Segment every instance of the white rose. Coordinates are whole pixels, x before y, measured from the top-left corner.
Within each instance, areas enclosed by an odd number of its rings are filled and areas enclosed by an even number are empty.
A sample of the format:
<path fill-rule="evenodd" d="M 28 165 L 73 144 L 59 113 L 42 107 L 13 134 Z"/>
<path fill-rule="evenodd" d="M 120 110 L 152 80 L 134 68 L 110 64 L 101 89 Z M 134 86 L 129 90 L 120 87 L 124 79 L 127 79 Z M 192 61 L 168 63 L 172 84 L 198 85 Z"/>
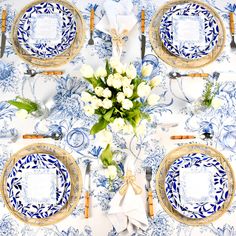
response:
<path fill-rule="evenodd" d="M 145 82 L 143 82 L 139 84 L 137 90 L 137 92 L 139 97 L 144 97 L 149 95 L 151 91 L 151 87 L 150 86 L 145 84 Z"/>
<path fill-rule="evenodd" d="M 109 75 L 107 81 L 107 85 L 111 87 L 112 87 L 112 83 L 114 78 L 113 75 Z"/>
<path fill-rule="evenodd" d="M 136 69 L 133 64 L 130 64 L 126 69 L 126 74 L 128 78 L 133 79 L 137 76 L 137 72 Z"/>
<path fill-rule="evenodd" d="M 122 107 L 127 110 L 130 110 L 133 106 L 132 100 L 131 102 L 129 99 L 124 99 L 122 102 Z"/>
<path fill-rule="evenodd" d="M 97 141 L 98 139 L 102 147 L 106 147 L 108 145 L 106 144 L 111 144 L 112 142 L 112 134 L 109 130 L 105 130 L 105 129 L 101 131 L 96 134 Z"/>
<path fill-rule="evenodd" d="M 157 76 L 155 76 L 155 78 L 154 76 L 150 82 L 150 86 L 153 88 L 159 85 L 161 82 L 160 78 Z"/>
<path fill-rule="evenodd" d="M 112 128 L 116 131 L 122 130 L 125 124 L 125 122 L 123 118 L 116 118 L 112 124 Z"/>
<path fill-rule="evenodd" d="M 91 94 L 87 93 L 89 92 L 83 91 L 81 94 L 81 100 L 85 102 L 90 102 L 92 98 Z"/>
<path fill-rule="evenodd" d="M 215 109 L 216 109 L 220 108 L 223 104 L 223 100 L 217 97 L 214 97 L 212 100 L 211 106 Z"/>
<path fill-rule="evenodd" d="M 89 116 L 93 115 L 95 111 L 95 109 L 90 105 L 86 105 L 85 107 L 84 105 L 84 110 L 86 115 Z"/>
<path fill-rule="evenodd" d="M 117 170 L 116 166 L 112 165 L 109 165 L 107 169 L 105 171 L 105 176 L 110 179 L 113 180 L 117 177 Z"/>
<path fill-rule="evenodd" d="M 117 100 L 120 104 L 125 98 L 125 96 L 123 92 L 118 92 L 117 95 Z"/>
<path fill-rule="evenodd" d="M 131 84 L 131 80 L 129 78 L 125 77 L 123 77 L 122 80 L 122 86 L 125 87 L 130 85 Z"/>
<path fill-rule="evenodd" d="M 151 106 L 153 106 L 157 104 L 157 103 L 160 99 L 160 97 L 158 95 L 154 94 L 150 94 L 147 99 L 148 104 Z"/>
<path fill-rule="evenodd" d="M 107 88 L 103 90 L 102 95 L 104 98 L 108 98 L 112 96 L 112 92 Z"/>
<path fill-rule="evenodd" d="M 102 87 L 98 86 L 96 87 L 95 88 L 95 94 L 100 97 L 102 96 L 104 89 Z"/>
<path fill-rule="evenodd" d="M 110 109 L 112 106 L 112 101 L 106 98 L 106 99 L 103 100 L 102 104 L 103 108 L 108 109 Z"/>
<path fill-rule="evenodd" d="M 140 124 L 136 129 L 136 135 L 139 136 L 143 136 L 145 134 L 146 130 L 146 126 L 143 122 L 143 124 Z"/>
<path fill-rule="evenodd" d="M 119 58 L 117 57 L 114 57 L 110 58 L 110 59 L 109 63 L 112 68 L 114 69 L 121 64 Z"/>
<path fill-rule="evenodd" d="M 150 76 L 152 72 L 153 68 L 154 67 L 150 64 L 146 65 L 145 64 L 142 68 L 141 72 L 144 77 Z"/>
<path fill-rule="evenodd" d="M 94 73 L 94 72 L 93 68 L 89 65 L 84 64 L 80 69 L 80 73 L 81 73 L 83 77 L 88 78 L 89 78 L 93 77 Z"/>
<path fill-rule="evenodd" d="M 95 95 L 93 98 L 92 96 L 91 105 L 94 109 L 97 109 L 102 106 L 102 100 L 98 99 Z"/>
<path fill-rule="evenodd" d="M 106 77 L 107 76 L 107 72 L 105 68 L 101 67 L 100 67 L 96 70 L 95 75 L 97 77 Z"/>
<path fill-rule="evenodd" d="M 120 89 L 122 85 L 122 83 L 121 79 L 113 79 L 112 82 L 112 86 L 116 89 Z"/>
<path fill-rule="evenodd" d="M 123 87 L 123 91 L 125 96 L 129 98 L 133 95 L 133 89 L 130 87 Z"/>
<path fill-rule="evenodd" d="M 17 113 L 15 114 L 17 118 L 22 119 L 23 120 L 28 118 L 29 117 L 29 113 L 25 110 L 23 109 L 21 109 L 15 112 Z"/>

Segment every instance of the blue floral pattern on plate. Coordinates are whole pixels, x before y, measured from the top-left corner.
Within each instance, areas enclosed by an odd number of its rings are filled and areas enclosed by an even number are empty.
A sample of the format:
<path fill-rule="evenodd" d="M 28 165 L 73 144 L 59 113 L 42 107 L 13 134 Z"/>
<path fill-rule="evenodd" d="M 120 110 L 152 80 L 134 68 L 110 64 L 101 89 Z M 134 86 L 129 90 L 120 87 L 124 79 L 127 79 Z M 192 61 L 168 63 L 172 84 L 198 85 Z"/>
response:
<path fill-rule="evenodd" d="M 221 208 L 227 198 L 228 194 L 228 182 L 227 175 L 224 169 L 220 163 L 215 159 L 204 154 L 197 153 L 193 153 L 186 156 L 182 157 L 178 159 L 172 164 L 166 177 L 165 186 L 167 196 L 171 204 L 177 211 L 186 216 L 190 218 L 204 218 L 213 214 Z M 214 201 L 196 203 L 192 205 L 186 204 L 186 205 L 181 202 L 180 189 L 179 177 L 181 168 L 190 168 L 192 167 L 209 168 L 209 170 L 212 169 L 214 173 L 213 181 L 214 189 Z"/>
<path fill-rule="evenodd" d="M 160 30 L 160 37 L 164 45 L 168 51 L 177 56 L 190 60 L 197 59 L 205 56 L 209 54 L 213 50 L 216 45 L 218 41 L 219 32 L 219 28 L 215 19 L 211 13 L 204 7 L 198 4 L 194 3 L 185 3 L 187 4 L 176 5 L 170 8 L 163 16 L 161 21 Z M 182 43 L 176 43 L 174 39 L 174 31 L 177 29 L 174 29 L 174 22 L 173 17 L 177 17 L 175 16 L 182 17 L 191 17 L 196 16 L 203 21 L 205 37 L 204 36 L 205 43 L 203 44 L 196 42 L 186 41 L 182 41 Z"/>
<path fill-rule="evenodd" d="M 27 51 L 31 55 L 35 57 L 42 58 L 51 58 L 56 56 L 62 53 L 70 47 L 75 38 L 77 29 L 75 20 L 71 11 L 61 4 L 57 3 L 42 2 L 31 7 L 24 13 L 19 22 L 17 35 L 19 43 L 23 49 Z M 50 22 L 54 21 L 53 31 L 56 31 L 51 35 L 45 35 L 46 33 L 39 34 L 35 33 L 37 24 L 41 24 L 40 28 L 44 22 L 45 22 L 51 21 Z M 49 27 L 45 23 L 45 28 Z"/>
<path fill-rule="evenodd" d="M 60 210 L 66 203 L 69 199 L 71 186 L 70 183 L 70 177 L 68 172 L 65 166 L 57 159 L 55 157 L 48 154 L 33 154 L 25 156 L 16 163 L 8 177 L 7 184 L 7 190 L 11 203 L 16 210 L 27 217 L 32 218 L 43 218 L 48 217 L 54 214 Z M 42 169 L 44 168 L 49 169 L 56 168 L 57 181 L 56 194 L 56 204 L 36 204 L 26 204 L 21 200 L 22 182 L 22 176 L 25 169 Z"/>

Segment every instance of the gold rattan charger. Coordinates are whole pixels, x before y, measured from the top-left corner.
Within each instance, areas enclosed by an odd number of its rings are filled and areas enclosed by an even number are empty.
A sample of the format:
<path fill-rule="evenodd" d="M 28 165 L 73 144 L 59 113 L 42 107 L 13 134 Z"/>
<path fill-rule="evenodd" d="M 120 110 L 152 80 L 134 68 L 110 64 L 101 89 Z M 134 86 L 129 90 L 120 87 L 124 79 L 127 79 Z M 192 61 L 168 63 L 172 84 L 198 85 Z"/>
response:
<path fill-rule="evenodd" d="M 151 21 L 149 31 L 149 36 L 151 44 L 156 55 L 166 63 L 173 67 L 184 69 L 190 69 L 199 68 L 204 66 L 214 61 L 219 56 L 223 49 L 225 44 L 225 29 L 222 21 L 217 13 L 213 8 L 206 4 L 202 2 L 195 0 L 187 1 L 189 0 L 175 0 L 169 2 L 164 5 L 156 12 Z M 219 36 L 217 44 L 214 48 L 211 53 L 201 58 L 194 60 L 187 60 L 183 58 L 175 56 L 168 51 L 163 44 L 161 40 L 159 30 L 160 32 L 160 26 L 161 20 L 165 12 L 173 6 L 180 4 L 184 4 L 185 3 L 196 3 L 206 8 L 214 17 L 219 27 Z"/>
<path fill-rule="evenodd" d="M 64 150 L 56 146 L 50 144 L 42 143 L 36 143 L 38 144 L 33 144 L 25 147 L 16 153 L 9 159 L 4 168 L 1 179 L 1 184 L 0 189 L 2 197 L 6 206 L 12 214 L 20 220 L 26 223 L 33 225 L 44 226 L 56 223 L 69 216 L 76 206 L 80 198 L 82 186 L 82 179 L 81 172 L 78 166 L 73 157 Z M 54 156 L 64 164 L 68 171 L 70 175 L 71 183 L 71 190 L 69 198 L 66 204 L 62 208 L 62 209 L 55 214 L 46 218 L 28 218 L 23 215 L 16 210 L 15 209 L 10 202 L 7 191 L 7 178 L 16 162 L 25 156 L 34 153 L 40 153 L 49 154 Z"/>
<path fill-rule="evenodd" d="M 205 145 L 199 144 L 188 144 L 177 148 L 172 151 L 165 157 L 161 163 L 156 176 L 156 185 L 157 195 L 160 203 L 164 210 L 172 217 L 178 221 L 188 225 L 195 225 L 193 226 L 208 224 L 216 220 L 222 216 L 226 212 L 230 206 L 233 200 L 235 189 L 235 180 L 233 170 L 230 164 L 226 158 L 219 152 L 213 148 Z M 205 154 L 214 158 L 221 163 L 227 174 L 228 180 L 228 196 L 221 209 L 208 217 L 200 219 L 192 219 L 185 216 L 181 214 L 173 208 L 168 199 L 166 195 L 165 188 L 165 179 L 168 171 L 172 163 L 177 159 L 185 155 L 192 153 L 200 153 Z"/>
<path fill-rule="evenodd" d="M 17 55 L 26 62 L 31 64 L 31 65 L 43 68 L 49 68 L 62 66 L 72 60 L 79 52 L 84 42 L 85 34 L 85 26 L 84 22 L 83 17 L 79 11 L 75 6 L 64 0 L 38 0 L 32 2 L 23 8 L 19 14 L 16 17 L 12 26 L 11 39 L 13 47 Z M 19 21 L 27 9 L 42 2 L 58 3 L 63 5 L 72 12 L 76 22 L 77 27 L 76 34 L 75 38 L 69 48 L 62 53 L 54 57 L 50 58 L 42 58 L 34 57 L 22 48 L 18 41 L 17 34 Z"/>

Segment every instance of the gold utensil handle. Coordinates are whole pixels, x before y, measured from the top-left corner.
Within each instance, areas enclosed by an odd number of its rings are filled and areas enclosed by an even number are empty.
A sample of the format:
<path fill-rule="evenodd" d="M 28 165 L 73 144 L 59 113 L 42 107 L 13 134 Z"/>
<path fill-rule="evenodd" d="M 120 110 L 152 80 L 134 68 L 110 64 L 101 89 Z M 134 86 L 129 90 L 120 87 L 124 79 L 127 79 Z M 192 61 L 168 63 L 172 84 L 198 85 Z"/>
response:
<path fill-rule="evenodd" d="M 189 135 L 172 135 L 174 136 L 170 136 L 170 139 L 174 140 L 183 139 L 195 139 L 196 137 L 197 136 Z"/>
<path fill-rule="evenodd" d="M 235 32 L 234 19 L 234 12 L 230 12 L 229 15 L 230 13 L 230 30 L 231 34 L 234 34 Z"/>
<path fill-rule="evenodd" d="M 30 134 L 26 134 L 22 136 L 24 140 L 25 139 L 42 139 L 46 137 L 42 135 Z"/>
<path fill-rule="evenodd" d="M 143 9 L 141 12 L 141 32 L 144 33 L 145 31 L 145 12 Z"/>
<path fill-rule="evenodd" d="M 94 21 L 95 15 L 94 17 L 95 13 L 94 15 L 95 11 L 94 13 L 94 8 L 91 9 L 90 18 L 90 31 L 94 31 Z"/>
<path fill-rule="evenodd" d="M 153 200 L 153 198 L 152 192 L 150 189 L 148 192 L 148 209 L 149 213 L 148 211 L 150 217 L 153 218 L 154 216 Z"/>
<path fill-rule="evenodd" d="M 193 77 L 207 77 L 210 75 L 207 73 L 191 73 L 186 76 Z"/>
<path fill-rule="evenodd" d="M 89 218 L 89 213 L 90 199 L 89 193 L 90 192 L 86 191 L 85 196 L 85 211 L 84 212 L 85 218 Z"/>
<path fill-rule="evenodd" d="M 2 32 L 6 32 L 6 22 L 7 14 L 6 10 L 3 10 L 2 13 Z"/>
<path fill-rule="evenodd" d="M 61 75 L 65 72 L 61 71 L 44 71 L 39 74 L 48 75 Z"/>

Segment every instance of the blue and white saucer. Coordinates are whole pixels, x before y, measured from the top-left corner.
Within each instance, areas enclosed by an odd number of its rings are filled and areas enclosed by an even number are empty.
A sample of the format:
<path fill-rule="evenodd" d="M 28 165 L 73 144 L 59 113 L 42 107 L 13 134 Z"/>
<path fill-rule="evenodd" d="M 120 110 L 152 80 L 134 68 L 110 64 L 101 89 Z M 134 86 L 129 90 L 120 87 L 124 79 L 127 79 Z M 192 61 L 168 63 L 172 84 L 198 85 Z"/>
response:
<path fill-rule="evenodd" d="M 213 15 L 204 7 L 198 4 L 194 3 L 186 3 L 184 4 L 176 5 L 172 7 L 163 15 L 160 26 L 160 36 L 161 40 L 168 51 L 177 56 L 185 59 L 192 60 L 201 58 L 209 54 L 213 50 L 216 45 L 218 41 L 219 32 L 219 28 L 217 23 Z"/>
<path fill-rule="evenodd" d="M 19 212 L 29 218 L 46 218 L 56 213 L 65 205 L 69 198 L 71 186 L 69 173 L 64 165 L 57 159 L 53 155 L 37 153 L 25 156 L 16 163 L 8 177 L 7 182 L 7 190 L 11 204 Z"/>
<path fill-rule="evenodd" d="M 213 214 L 221 208 L 225 201 L 228 195 L 228 179 L 225 171 L 221 164 L 215 159 L 204 154 L 196 153 L 192 153 L 176 160 L 171 166 L 167 174 L 165 182 L 165 187 L 167 196 L 171 204 L 178 212 L 187 217 L 192 218 L 204 218 Z"/>
<path fill-rule="evenodd" d="M 46 1 L 35 5 L 26 10 L 22 17 L 20 18 L 17 33 L 18 41 L 22 48 L 30 54 L 31 56 L 39 58 L 51 58 L 61 54 L 70 47 L 75 38 L 77 29 L 75 20 L 72 12 L 60 3 L 46 2 Z"/>

